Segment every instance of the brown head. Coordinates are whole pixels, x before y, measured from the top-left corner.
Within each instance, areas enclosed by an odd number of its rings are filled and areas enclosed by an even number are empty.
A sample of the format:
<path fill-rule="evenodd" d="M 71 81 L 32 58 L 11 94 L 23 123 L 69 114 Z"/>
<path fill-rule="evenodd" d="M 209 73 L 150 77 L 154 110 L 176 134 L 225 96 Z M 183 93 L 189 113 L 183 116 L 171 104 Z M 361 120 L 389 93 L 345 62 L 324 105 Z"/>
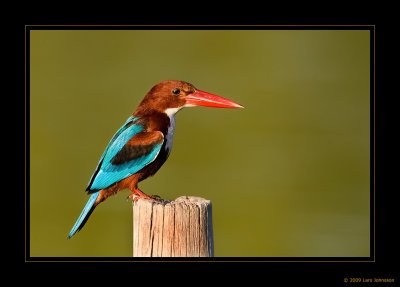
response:
<path fill-rule="evenodd" d="M 175 80 L 168 80 L 160 82 L 149 91 L 140 104 L 135 113 L 135 115 L 142 115 L 151 112 L 162 112 L 170 115 L 175 113 L 184 107 L 202 106 L 224 108 L 242 108 L 242 106 L 232 101 L 219 96 L 196 89 L 192 84 L 183 81 Z"/>

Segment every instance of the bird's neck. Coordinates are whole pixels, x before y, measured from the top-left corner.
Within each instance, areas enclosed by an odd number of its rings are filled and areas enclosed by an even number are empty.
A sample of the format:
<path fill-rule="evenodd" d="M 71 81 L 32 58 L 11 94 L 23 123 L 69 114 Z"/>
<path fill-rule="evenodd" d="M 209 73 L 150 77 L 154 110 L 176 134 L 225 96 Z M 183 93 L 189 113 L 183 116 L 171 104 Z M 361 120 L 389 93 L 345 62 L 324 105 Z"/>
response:
<path fill-rule="evenodd" d="M 169 111 L 168 114 L 165 112 L 161 112 L 156 110 L 150 109 L 137 109 L 133 115 L 133 116 L 138 118 L 138 124 L 140 124 L 148 131 L 161 131 L 167 137 L 169 127 L 175 122 L 175 113 Z"/>

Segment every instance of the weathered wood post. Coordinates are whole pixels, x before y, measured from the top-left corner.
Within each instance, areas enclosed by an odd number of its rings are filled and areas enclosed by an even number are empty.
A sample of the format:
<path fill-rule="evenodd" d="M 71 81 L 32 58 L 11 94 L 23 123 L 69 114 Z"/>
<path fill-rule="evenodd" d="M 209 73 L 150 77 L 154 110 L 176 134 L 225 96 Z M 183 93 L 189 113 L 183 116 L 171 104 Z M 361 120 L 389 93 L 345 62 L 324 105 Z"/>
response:
<path fill-rule="evenodd" d="M 199 197 L 186 196 L 182 196 L 173 201 L 159 201 L 140 199 L 134 202 L 133 207 L 133 257 L 213 257 L 214 253 L 212 217 L 212 207 L 210 201 Z"/>

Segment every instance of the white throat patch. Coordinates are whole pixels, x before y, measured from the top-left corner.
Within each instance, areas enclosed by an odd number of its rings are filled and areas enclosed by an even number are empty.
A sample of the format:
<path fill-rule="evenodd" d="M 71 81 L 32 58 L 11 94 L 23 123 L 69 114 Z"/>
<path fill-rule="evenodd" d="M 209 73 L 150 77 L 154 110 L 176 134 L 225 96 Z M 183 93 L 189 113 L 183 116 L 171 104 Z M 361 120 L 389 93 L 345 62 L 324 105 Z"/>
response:
<path fill-rule="evenodd" d="M 175 116 L 175 115 L 179 110 L 183 108 L 184 107 L 180 107 L 176 108 L 169 108 L 165 110 L 165 112 L 171 120 L 171 117 Z"/>

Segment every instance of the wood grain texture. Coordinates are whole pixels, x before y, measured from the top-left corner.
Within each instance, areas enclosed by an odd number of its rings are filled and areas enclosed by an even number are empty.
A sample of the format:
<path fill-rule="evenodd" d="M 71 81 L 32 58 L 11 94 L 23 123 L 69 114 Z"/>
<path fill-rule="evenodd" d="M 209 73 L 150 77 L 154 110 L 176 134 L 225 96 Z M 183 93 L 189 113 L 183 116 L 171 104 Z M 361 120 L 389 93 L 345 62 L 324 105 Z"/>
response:
<path fill-rule="evenodd" d="M 202 198 L 189 196 L 182 196 L 173 201 L 160 201 L 141 199 L 134 202 L 133 207 L 133 233 L 134 238 L 133 247 L 133 257 L 213 257 L 214 253 L 212 217 L 212 207 L 210 201 Z"/>

